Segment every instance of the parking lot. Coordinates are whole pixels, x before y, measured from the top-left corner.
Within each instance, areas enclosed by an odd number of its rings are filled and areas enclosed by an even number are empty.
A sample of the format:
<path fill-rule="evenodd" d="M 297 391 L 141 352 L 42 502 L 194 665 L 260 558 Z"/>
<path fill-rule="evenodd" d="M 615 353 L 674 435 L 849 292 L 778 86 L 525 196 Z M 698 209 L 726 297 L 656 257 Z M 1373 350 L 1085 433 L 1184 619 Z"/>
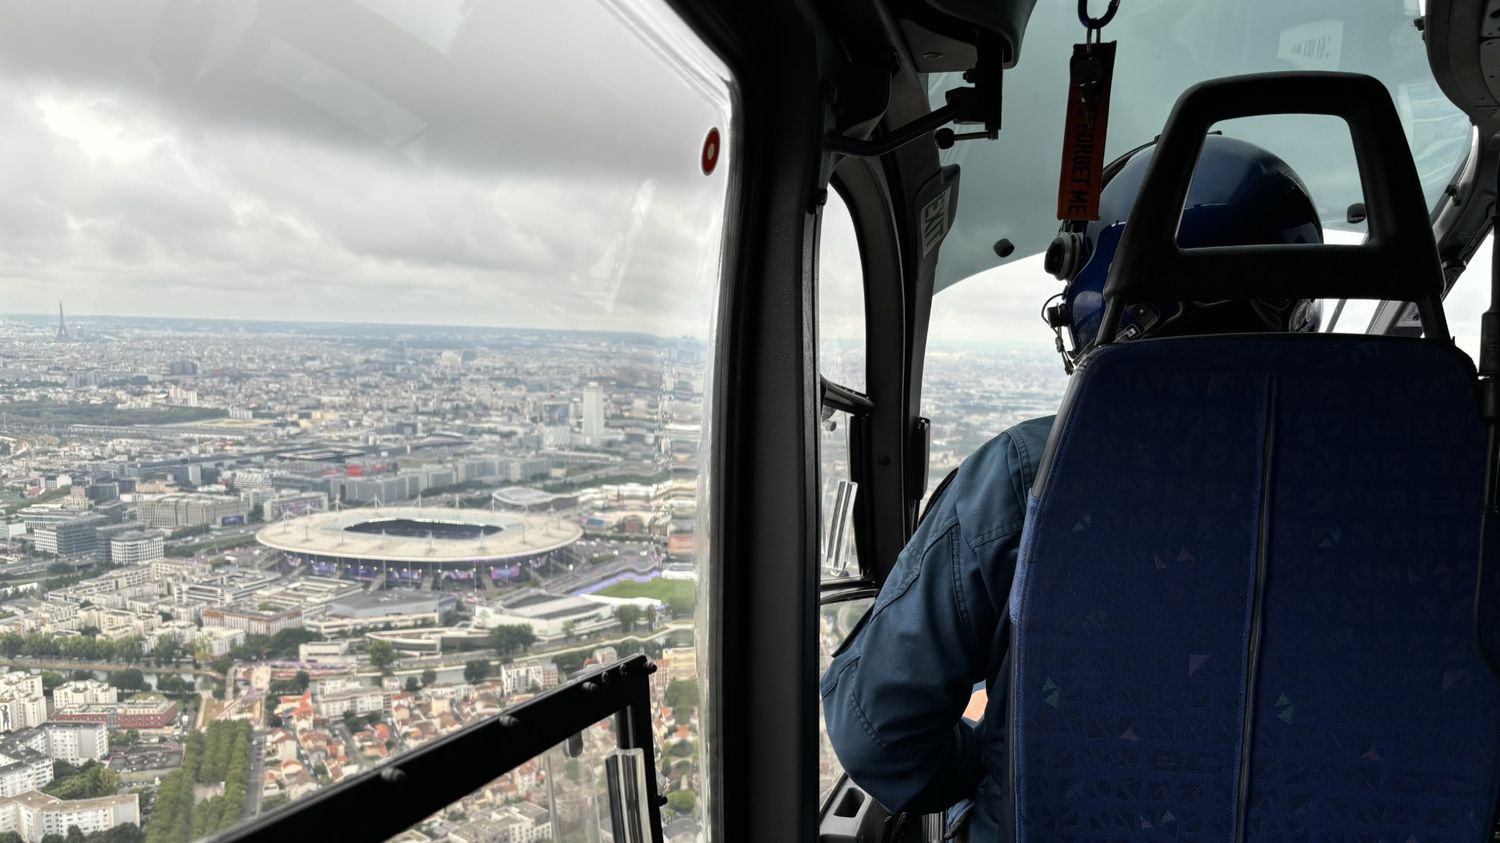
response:
<path fill-rule="evenodd" d="M 173 769 L 181 765 L 184 745 L 176 743 L 163 743 L 148 745 L 143 744 L 113 749 L 109 757 L 108 766 L 112 771 L 124 774 Z"/>

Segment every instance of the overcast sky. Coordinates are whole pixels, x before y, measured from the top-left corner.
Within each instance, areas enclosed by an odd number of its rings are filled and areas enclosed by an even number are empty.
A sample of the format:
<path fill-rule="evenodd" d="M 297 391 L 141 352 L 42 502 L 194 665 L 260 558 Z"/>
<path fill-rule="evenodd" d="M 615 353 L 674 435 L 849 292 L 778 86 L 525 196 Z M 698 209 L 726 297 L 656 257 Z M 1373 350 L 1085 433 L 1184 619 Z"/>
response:
<path fill-rule="evenodd" d="M 598 2 L 311 0 L 98 3 L 48 0 L 0 5 L 0 283 L 0 312 L 50 312 L 60 299 L 74 313 L 601 328 L 702 335 L 711 316 L 725 178 L 701 174 L 698 153 L 709 129 L 725 125 L 724 92 L 713 77 L 640 40 L 619 12 Z"/>
<path fill-rule="evenodd" d="M 642 24 L 600 0 L 137 0 L 31 0 L 0 7 L 0 311 L 50 313 L 61 299 L 71 313 L 593 328 L 704 335 L 713 312 L 727 165 L 706 178 L 698 168 L 702 141 L 711 127 L 728 128 L 726 93 L 710 60 L 682 60 L 693 38 L 669 27 L 666 45 L 641 40 Z M 962 143 L 946 156 L 964 167 L 958 224 L 942 251 L 945 281 L 994 265 L 993 240 L 1010 236 L 1020 248 L 1007 266 L 989 269 L 936 297 L 933 340 L 1051 342 L 1037 312 L 1059 283 L 1041 271 L 1038 253 L 1052 236 L 1062 68 L 1078 27 L 1072 0 L 1040 0 L 1018 66 L 1007 75 L 1006 126 L 999 141 Z M 1406 3 L 1378 6 L 1353 39 L 1328 22 L 1355 12 L 1334 0 L 1265 0 L 1247 20 L 1202 8 L 1193 0 L 1136 0 L 1107 31 L 1122 42 L 1110 149 L 1118 151 L 1149 137 L 1189 76 L 1307 64 L 1292 52 L 1310 36 L 1334 45 L 1314 67 L 1376 71 L 1393 87 L 1404 119 L 1439 112 L 1446 119 L 1422 121 L 1427 181 L 1444 184 L 1467 136 L 1434 94 Z M 1330 218 L 1342 213 L 1353 169 L 1346 137 L 1271 123 L 1245 130 L 1296 163 Z M 822 260 L 825 337 L 853 337 L 860 329 L 858 258 L 846 214 L 829 207 Z"/>

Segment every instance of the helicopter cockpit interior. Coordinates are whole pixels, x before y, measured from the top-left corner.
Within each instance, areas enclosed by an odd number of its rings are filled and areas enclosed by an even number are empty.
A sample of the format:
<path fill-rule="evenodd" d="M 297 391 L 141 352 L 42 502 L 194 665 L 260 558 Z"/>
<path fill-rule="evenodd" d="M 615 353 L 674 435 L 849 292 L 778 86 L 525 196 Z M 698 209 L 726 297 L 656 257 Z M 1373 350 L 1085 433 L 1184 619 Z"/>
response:
<path fill-rule="evenodd" d="M 1500 267 L 1492 236 L 1500 175 L 1500 0 L 726 0 L 146 2 L 97 7 L 71 0 L 0 11 L 0 111 L 14 130 L 0 241 L 0 582 L 35 591 L 0 619 L 0 653 L 11 670 L 88 682 L 155 658 L 142 691 L 181 718 L 126 729 L 142 699 L 64 704 L 50 683 L 39 723 L 98 722 L 118 746 L 91 759 L 122 775 L 69 814 L 55 794 L 74 767 L 0 798 L 0 833 L 39 843 L 181 843 L 191 840 L 609 841 L 1500 840 L 1500 526 Z M 1269 239 L 1188 243 L 1189 216 L 1243 199 L 1206 200 L 1212 156 L 1252 150 L 1255 175 L 1288 173 L 1306 218 L 1253 220 Z M 68 561 L 57 522 L 116 502 L 116 520 L 164 534 L 127 597 L 94 582 L 126 566 Z M 1291 301 L 1274 329 L 1161 333 L 1160 308 Z M 71 656 L 70 637 L 111 638 L 103 606 L 141 615 L 155 650 Z M 207 495 L 246 504 L 200 525 L 156 515 Z M 47 604 L 96 613 L 51 632 L 38 615 Z M 1091 323 L 1073 286 L 1092 266 Z M 79 300 L 71 329 L 53 300 Z"/>

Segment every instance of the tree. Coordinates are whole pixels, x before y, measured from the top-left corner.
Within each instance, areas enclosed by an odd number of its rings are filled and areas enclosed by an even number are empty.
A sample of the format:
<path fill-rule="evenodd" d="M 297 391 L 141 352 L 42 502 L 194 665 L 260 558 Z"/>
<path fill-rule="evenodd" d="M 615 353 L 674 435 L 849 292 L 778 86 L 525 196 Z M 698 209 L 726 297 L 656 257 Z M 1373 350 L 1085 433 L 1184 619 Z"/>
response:
<path fill-rule="evenodd" d="M 134 668 L 130 668 L 125 670 L 109 672 L 107 682 L 123 691 L 143 691 L 149 688 L 141 670 Z"/>
<path fill-rule="evenodd" d="M 408 676 L 405 682 L 405 691 L 415 693 L 420 689 L 419 680 L 414 676 Z"/>
<path fill-rule="evenodd" d="M 41 676 L 44 691 L 49 693 L 58 686 L 66 682 L 66 678 L 60 673 L 53 671 L 44 671 Z"/>
<path fill-rule="evenodd" d="M 171 635 L 164 634 L 157 637 L 154 647 L 154 652 L 159 664 L 166 665 L 174 664 L 183 654 L 183 646 L 177 638 Z"/>
<path fill-rule="evenodd" d="M 97 761 L 90 761 L 75 770 L 68 770 L 65 766 L 55 767 L 55 772 L 59 770 L 68 774 L 52 781 L 43 788 L 44 792 L 62 799 L 81 799 L 101 797 L 115 794 L 121 786 L 121 781 L 118 775 Z"/>
<path fill-rule="evenodd" d="M 431 668 L 425 668 L 421 674 L 421 684 L 423 687 L 427 687 L 433 684 L 437 681 L 436 671 Z"/>
<path fill-rule="evenodd" d="M 685 816 L 691 814 L 695 808 L 696 800 L 695 792 L 688 790 L 674 790 L 667 795 L 668 806 L 679 815 Z"/>
<path fill-rule="evenodd" d="M 71 673 L 71 679 L 74 681 L 82 681 L 95 678 L 93 672 L 85 670 L 76 670 Z"/>
<path fill-rule="evenodd" d="M 626 604 L 618 607 L 616 611 L 616 616 L 624 632 L 632 632 L 641 614 L 641 610 L 635 606 L 630 604 Z"/>
<path fill-rule="evenodd" d="M 321 640 L 322 636 L 317 632 L 304 628 L 290 628 L 278 632 L 269 639 L 264 646 L 265 658 L 295 658 L 299 653 L 300 644 Z"/>
<path fill-rule="evenodd" d="M 187 694 L 193 692 L 194 684 L 175 675 L 168 674 L 160 677 L 157 682 L 157 690 L 169 694 Z"/>
<path fill-rule="evenodd" d="M 556 654 L 551 657 L 562 675 L 566 676 L 574 673 L 583 668 L 586 656 L 581 652 L 575 651 Z"/>
<path fill-rule="evenodd" d="M 105 833 L 105 843 L 143 843 L 144 836 L 139 826 L 131 823 L 125 823 L 117 826 Z"/>
<path fill-rule="evenodd" d="M 479 683 L 492 674 L 492 666 L 487 660 L 471 660 L 466 662 L 464 672 L 464 677 L 467 682 L 472 683 Z"/>
<path fill-rule="evenodd" d="M 119 661 L 128 662 L 140 662 L 144 647 L 142 638 L 138 636 L 130 636 L 113 642 L 113 657 Z"/>
<path fill-rule="evenodd" d="M 379 639 L 375 639 L 370 642 L 368 650 L 371 665 L 383 672 L 396 660 L 396 654 L 394 648 L 389 642 Z"/>
<path fill-rule="evenodd" d="M 657 609 L 654 604 L 647 607 L 645 611 L 645 616 L 646 624 L 648 629 L 654 629 L 657 623 Z"/>
<path fill-rule="evenodd" d="M 519 651 L 524 651 L 536 642 L 537 638 L 530 625 L 524 624 L 498 626 L 491 630 L 489 637 L 491 648 L 505 657 Z"/>
<path fill-rule="evenodd" d="M 672 680 L 666 689 L 665 698 L 667 705 L 676 710 L 685 712 L 696 708 L 699 703 L 699 690 L 696 680 Z"/>

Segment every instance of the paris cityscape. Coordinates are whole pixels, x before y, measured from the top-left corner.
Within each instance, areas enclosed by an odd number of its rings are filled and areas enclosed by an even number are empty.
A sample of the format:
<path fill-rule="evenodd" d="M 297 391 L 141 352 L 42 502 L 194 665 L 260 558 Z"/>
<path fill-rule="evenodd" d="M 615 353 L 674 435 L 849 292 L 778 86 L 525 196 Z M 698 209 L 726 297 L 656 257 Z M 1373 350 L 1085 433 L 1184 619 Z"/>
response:
<path fill-rule="evenodd" d="M 702 739 L 699 674 L 700 473 L 706 452 L 708 346 L 700 340 L 611 333 L 69 316 L 0 317 L 0 663 L 0 831 L 31 843 L 75 829 L 89 840 L 187 841 L 215 833 L 373 768 L 607 663 L 642 652 L 659 666 L 651 678 L 655 749 L 667 840 L 701 839 Z M 406 841 L 609 840 L 600 779 L 616 738 L 608 721 L 584 733 L 581 753 L 555 749 L 521 766 L 402 835 Z M 1018 419 L 1051 411 L 1063 378 L 1049 349 L 1000 347 L 933 351 L 924 401 L 934 417 L 932 484 L 984 440 Z M 824 475 L 847 472 L 835 440 L 825 438 Z M 839 774 L 825 741 L 821 777 L 825 791 Z M 825 615 L 825 650 L 844 620 Z"/>

